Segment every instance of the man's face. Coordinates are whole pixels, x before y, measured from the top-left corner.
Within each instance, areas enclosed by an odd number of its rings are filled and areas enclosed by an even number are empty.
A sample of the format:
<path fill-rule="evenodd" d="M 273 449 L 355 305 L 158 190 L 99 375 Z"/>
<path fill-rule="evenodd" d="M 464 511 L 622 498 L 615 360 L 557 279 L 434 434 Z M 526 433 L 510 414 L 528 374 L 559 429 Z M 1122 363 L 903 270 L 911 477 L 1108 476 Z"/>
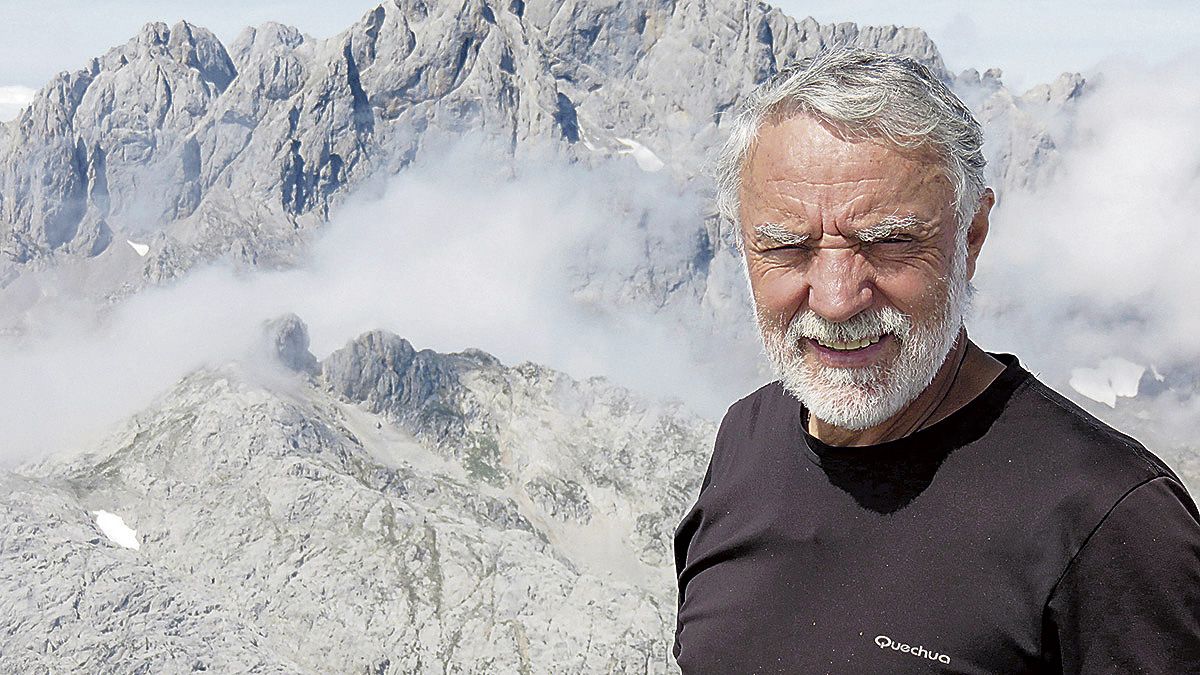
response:
<path fill-rule="evenodd" d="M 946 358 L 961 327 L 967 300 L 967 285 L 979 247 L 957 246 L 953 189 L 931 153 L 900 150 L 879 141 L 844 141 L 836 132 L 804 115 L 764 123 L 743 169 L 740 212 L 748 275 L 765 348 L 786 389 L 802 401 L 817 418 L 844 429 L 864 429 L 882 423 L 909 403 L 926 388 Z"/>

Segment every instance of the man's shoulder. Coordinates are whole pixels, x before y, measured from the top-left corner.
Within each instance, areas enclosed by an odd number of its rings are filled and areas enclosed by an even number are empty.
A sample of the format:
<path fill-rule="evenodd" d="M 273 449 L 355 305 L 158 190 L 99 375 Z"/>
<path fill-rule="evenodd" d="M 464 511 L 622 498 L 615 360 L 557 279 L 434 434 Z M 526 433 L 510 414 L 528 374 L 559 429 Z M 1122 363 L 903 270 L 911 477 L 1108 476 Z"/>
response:
<path fill-rule="evenodd" d="M 1016 392 L 991 431 L 999 436 L 999 445 L 989 444 L 988 452 L 996 452 L 1000 457 L 988 465 L 1008 467 L 998 484 L 1022 494 L 1024 505 L 1014 510 L 1029 517 L 1031 522 L 1057 522 L 1061 530 L 1057 539 L 1078 547 L 1087 535 L 1130 493 L 1152 482 L 1165 480 L 1176 485 L 1178 494 L 1188 497 L 1185 485 L 1164 461 L 1139 441 L 1107 424 L 1030 374 Z M 1187 497 L 1184 504 L 1194 511 L 1194 503 Z M 1000 478 L 1000 474 L 989 474 L 992 479 Z"/>
<path fill-rule="evenodd" d="M 1037 439 L 1034 450 L 1042 456 L 1044 462 L 1054 462 L 1073 470 L 1074 474 L 1094 482 L 1112 481 L 1131 486 L 1160 477 L 1168 477 L 1179 483 L 1178 478 L 1166 463 L 1140 441 L 1104 422 L 1031 374 L 1018 392 L 1006 414 L 1009 423 L 1023 428 L 1023 437 Z"/>
<path fill-rule="evenodd" d="M 722 474 L 755 464 L 754 456 L 773 448 L 788 446 L 795 442 L 798 426 L 800 403 L 783 389 L 777 380 L 762 386 L 731 404 L 724 415 L 717 431 L 710 471 Z"/>
<path fill-rule="evenodd" d="M 800 403 L 784 390 L 780 380 L 774 380 L 763 385 L 754 391 L 742 397 L 729 406 L 721 422 L 721 428 L 730 431 L 736 430 L 741 433 L 751 432 L 766 419 L 774 421 L 783 414 L 794 412 L 790 408 L 794 407 L 798 416 Z"/>
<path fill-rule="evenodd" d="M 786 395 L 779 380 L 774 380 L 764 384 L 752 392 L 744 396 L 733 403 L 729 407 L 726 414 L 727 416 L 735 411 L 759 405 L 765 400 L 777 399 Z"/>

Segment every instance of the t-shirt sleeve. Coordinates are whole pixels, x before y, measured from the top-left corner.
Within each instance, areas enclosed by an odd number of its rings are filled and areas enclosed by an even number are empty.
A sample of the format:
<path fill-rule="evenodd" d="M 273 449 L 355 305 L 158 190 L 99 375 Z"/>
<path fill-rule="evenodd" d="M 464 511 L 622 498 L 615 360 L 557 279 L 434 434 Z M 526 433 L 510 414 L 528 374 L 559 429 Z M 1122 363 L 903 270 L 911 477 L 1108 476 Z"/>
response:
<path fill-rule="evenodd" d="M 676 528 L 673 535 L 673 548 L 677 586 L 677 611 L 683 607 L 686 590 L 683 572 L 687 563 L 687 557 L 691 542 L 699 526 L 701 518 L 701 498 L 713 481 L 714 465 L 718 460 L 728 428 L 732 425 L 731 418 L 737 403 L 726 411 L 715 437 L 713 451 L 702 479 L 696 502 Z M 679 637 L 682 626 L 677 614 L 675 637 L 672 647 L 672 654 L 677 660 L 681 652 Z"/>
<path fill-rule="evenodd" d="M 1059 661 L 1063 673 L 1149 673 L 1160 674 L 1200 673 L 1200 516 L 1184 487 L 1166 475 L 1149 481 L 1128 492 L 1107 514 L 1074 557 L 1049 598 L 1045 636 L 1050 658 Z"/>

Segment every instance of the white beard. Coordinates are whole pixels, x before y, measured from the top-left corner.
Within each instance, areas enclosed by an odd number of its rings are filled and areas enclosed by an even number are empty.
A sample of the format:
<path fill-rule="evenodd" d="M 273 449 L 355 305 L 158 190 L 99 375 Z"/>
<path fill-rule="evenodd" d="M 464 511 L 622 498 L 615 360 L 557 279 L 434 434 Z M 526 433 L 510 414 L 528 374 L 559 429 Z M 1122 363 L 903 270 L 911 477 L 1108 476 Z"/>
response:
<path fill-rule="evenodd" d="M 952 263 L 946 302 L 928 323 L 918 324 L 910 317 L 891 307 L 860 314 L 840 323 L 829 322 L 810 310 L 797 314 L 784 332 L 774 328 L 759 310 L 756 314 L 765 351 L 784 389 L 804 404 L 812 415 L 829 424 L 849 430 L 862 430 L 878 425 L 899 412 L 927 388 L 953 348 L 966 314 L 973 289 L 967 281 L 965 240 Z M 809 364 L 804 357 L 805 338 L 846 342 L 889 334 L 894 335 L 900 350 L 893 362 L 862 368 L 843 368 Z"/>

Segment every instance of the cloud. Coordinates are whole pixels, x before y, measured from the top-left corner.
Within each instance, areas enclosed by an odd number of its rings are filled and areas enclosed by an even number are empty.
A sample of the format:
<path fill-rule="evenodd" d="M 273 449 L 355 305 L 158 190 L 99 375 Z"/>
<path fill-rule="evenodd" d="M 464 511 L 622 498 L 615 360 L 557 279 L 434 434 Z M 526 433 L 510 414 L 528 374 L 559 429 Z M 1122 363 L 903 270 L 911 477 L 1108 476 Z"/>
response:
<path fill-rule="evenodd" d="M 15 118 L 23 108 L 32 101 L 36 93 L 34 89 L 28 87 L 16 85 L 0 86 L 0 122 L 9 121 Z"/>
<path fill-rule="evenodd" d="M 1002 195 L 980 261 L 977 336 L 1020 354 L 1055 384 L 1066 385 L 1071 369 L 1094 367 L 1112 356 L 1157 369 L 1183 398 L 1158 409 L 1155 415 L 1176 428 L 1171 433 L 1183 439 L 1183 426 L 1195 427 L 1195 414 L 1181 415 L 1200 388 L 1200 313 L 1196 290 L 1200 285 L 1200 270 L 1193 258 L 1200 187 L 1200 78 L 1187 58 L 1158 66 L 1112 61 L 1103 76 L 1096 79 L 1070 124 L 1057 175 L 1032 193 Z"/>
<path fill-rule="evenodd" d="M 601 374 L 647 395 L 679 397 L 714 417 L 756 385 L 758 346 L 752 335 L 733 350 L 734 334 L 751 326 L 713 319 L 737 313 L 738 306 L 705 310 L 703 296 L 704 196 L 677 187 L 667 171 L 645 172 L 633 156 L 624 156 L 587 166 L 558 160 L 528 162 L 515 170 L 503 156 L 478 143 L 467 141 L 422 155 L 434 158 L 389 179 L 381 193 L 352 198 L 314 240 L 307 263 L 293 270 L 237 273 L 221 264 L 194 271 L 173 285 L 147 289 L 98 314 L 54 293 L 64 284 L 51 274 L 42 281 L 43 300 L 24 318 L 27 335 L 0 341 L 0 427 L 5 428 L 9 459 L 35 456 L 90 438 L 105 426 L 133 413 L 191 369 L 232 359 L 253 359 L 262 321 L 293 310 L 309 324 L 313 351 L 320 359 L 366 330 L 387 329 L 409 339 L 416 347 L 448 352 L 476 346 L 512 365 L 527 359 L 564 370 L 578 379 Z"/>

